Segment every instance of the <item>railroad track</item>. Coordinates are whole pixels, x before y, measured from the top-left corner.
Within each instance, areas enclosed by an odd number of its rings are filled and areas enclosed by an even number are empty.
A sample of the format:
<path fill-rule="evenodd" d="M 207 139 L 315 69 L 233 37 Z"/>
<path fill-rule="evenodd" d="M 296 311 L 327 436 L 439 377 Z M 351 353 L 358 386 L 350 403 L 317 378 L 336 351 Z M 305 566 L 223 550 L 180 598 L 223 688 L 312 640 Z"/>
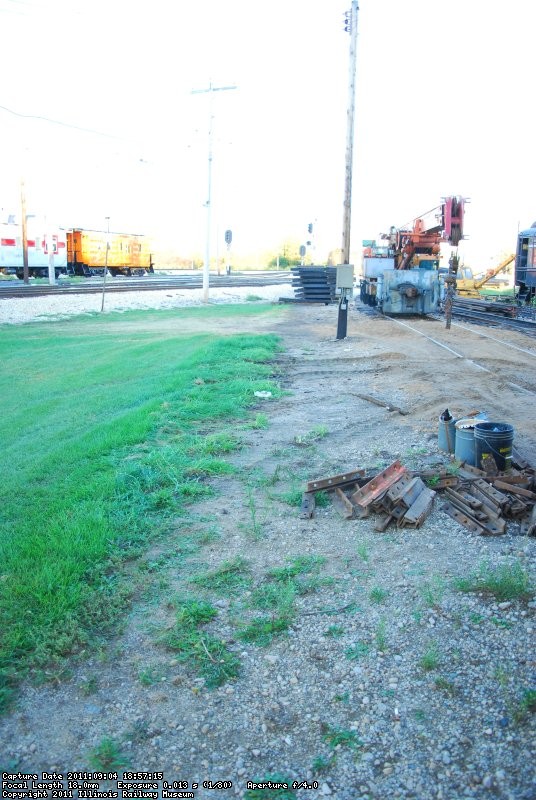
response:
<path fill-rule="evenodd" d="M 59 295 L 65 296 L 83 294 L 101 293 L 103 287 L 102 278 L 90 278 L 80 282 L 73 282 L 62 280 L 54 286 L 47 284 L 23 284 L 19 281 L 8 281 L 0 283 L 0 298 L 14 298 Z M 108 277 L 106 284 L 106 293 L 140 291 L 149 291 L 185 289 L 199 289 L 203 286 L 202 275 L 187 275 L 159 278 L 148 276 L 138 278 Z M 227 276 L 210 275 L 210 284 L 211 288 L 253 287 L 287 284 L 291 282 L 291 272 L 237 273 Z"/>
<path fill-rule="evenodd" d="M 474 302 L 466 301 L 455 298 L 452 311 L 454 317 L 476 324 L 518 331 L 530 336 L 536 337 L 536 321 L 532 309 L 528 313 L 523 309 L 512 305 L 504 306 L 489 303 L 477 307 Z M 498 306 L 495 310 L 491 308 L 492 304 Z"/>

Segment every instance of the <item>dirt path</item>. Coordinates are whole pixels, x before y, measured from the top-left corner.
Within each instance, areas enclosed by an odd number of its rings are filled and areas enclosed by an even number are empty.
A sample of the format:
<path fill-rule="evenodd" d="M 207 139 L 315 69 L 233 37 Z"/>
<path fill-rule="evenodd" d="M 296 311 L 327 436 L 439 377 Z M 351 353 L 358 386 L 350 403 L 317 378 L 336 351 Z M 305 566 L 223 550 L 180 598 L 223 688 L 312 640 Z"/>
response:
<path fill-rule="evenodd" d="M 536 389 L 536 347 L 519 334 L 456 325 L 448 333 L 441 322 L 417 319 L 405 322 L 451 349 L 442 348 L 401 324 L 352 308 L 346 340 L 335 341 L 336 307 L 285 307 L 276 317 L 239 323 L 280 335 L 285 347 L 277 365 L 286 394 L 280 401 L 262 401 L 257 412 L 267 416 L 268 426 L 240 430 L 245 447 L 233 458 L 238 474 L 217 481 L 218 496 L 194 507 L 187 524 L 178 525 L 176 535 L 152 550 L 145 563 L 146 585 L 116 640 L 72 669 L 71 679 L 23 689 L 18 709 L 0 724 L 0 745 L 5 770 L 32 772 L 90 769 L 89 753 L 110 738 L 117 768 L 164 772 L 165 779 L 200 783 L 193 795 L 201 799 L 244 796 L 248 781 L 278 774 L 297 781 L 318 781 L 318 789 L 297 789 L 296 797 L 307 799 L 331 795 L 338 798 L 533 798 L 535 739 L 527 692 L 534 689 L 534 602 L 528 598 L 502 602 L 485 594 L 455 591 L 454 578 L 471 574 L 485 562 L 492 568 L 514 563 L 523 571 L 532 571 L 536 540 L 521 536 L 515 524 L 504 537 L 482 538 L 470 534 L 441 512 L 439 502 L 420 530 L 396 529 L 378 535 L 371 519 L 343 521 L 332 507 L 319 508 L 311 521 L 299 518 L 299 507 L 288 502 L 309 479 L 361 467 L 380 469 L 398 458 L 411 469 L 447 461 L 437 448 L 437 418 L 447 406 L 456 418 L 476 409 L 486 411 L 490 419 L 513 423 L 520 453 L 536 464 L 536 425 L 532 411 Z M 211 601 L 218 613 L 205 629 L 222 640 L 240 662 L 239 678 L 208 690 L 202 677 L 161 642 L 176 624 L 177 598 L 186 592 Z M 240 637 L 247 623 L 266 612 L 252 609 L 260 588 L 275 584 L 269 570 L 290 563 L 299 568 L 289 627 L 263 646 Z M 190 581 L 231 560 L 237 567 L 237 582 L 207 589 Z M 359 398 L 359 394 L 371 395 L 409 412 L 403 416 Z M 228 789 L 203 789 L 202 780 L 233 782 Z M 221 333 L 237 329 L 231 318 L 218 326 Z"/>

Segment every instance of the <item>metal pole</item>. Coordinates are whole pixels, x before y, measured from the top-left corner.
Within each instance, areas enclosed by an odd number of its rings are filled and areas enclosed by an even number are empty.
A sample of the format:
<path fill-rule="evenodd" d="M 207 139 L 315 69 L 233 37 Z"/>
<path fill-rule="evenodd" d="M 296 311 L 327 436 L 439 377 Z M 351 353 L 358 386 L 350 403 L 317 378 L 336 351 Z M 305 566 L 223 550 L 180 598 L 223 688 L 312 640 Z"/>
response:
<path fill-rule="evenodd" d="M 358 4 L 357 0 L 352 0 L 350 22 L 349 86 L 347 120 L 346 160 L 345 165 L 345 185 L 343 219 L 342 250 L 341 254 L 342 264 L 350 264 L 351 212 L 352 190 L 353 154 L 355 106 L 355 86 L 356 72 Z"/>
<path fill-rule="evenodd" d="M 109 216 L 105 217 L 107 224 L 107 235 L 106 240 L 105 261 L 103 279 L 102 291 L 101 314 L 104 310 L 105 292 L 106 286 L 106 282 L 108 262 L 109 241 L 110 223 L 109 225 L 110 218 Z"/>
<path fill-rule="evenodd" d="M 21 193 L 21 228 L 22 244 L 23 266 L 23 279 L 25 284 L 29 284 L 29 274 L 28 251 L 27 228 L 27 222 L 26 199 L 24 180 L 22 178 L 20 187 Z"/>
<path fill-rule="evenodd" d="M 218 91 L 235 90 L 236 86 L 215 87 L 210 83 L 208 89 L 192 90 L 191 94 L 210 93 L 209 114 L 208 149 L 208 197 L 205 205 L 207 209 L 206 230 L 205 255 L 203 270 L 203 302 L 207 303 L 209 299 L 210 248 L 212 189 L 212 172 L 213 150 L 213 124 L 212 101 L 212 93 Z"/>
<path fill-rule="evenodd" d="M 50 230 L 48 223 L 46 224 L 47 232 L 45 236 L 45 240 L 47 244 L 48 254 L 48 275 L 49 283 L 52 287 L 56 282 L 55 277 L 54 254 L 54 242 L 53 235 Z"/>

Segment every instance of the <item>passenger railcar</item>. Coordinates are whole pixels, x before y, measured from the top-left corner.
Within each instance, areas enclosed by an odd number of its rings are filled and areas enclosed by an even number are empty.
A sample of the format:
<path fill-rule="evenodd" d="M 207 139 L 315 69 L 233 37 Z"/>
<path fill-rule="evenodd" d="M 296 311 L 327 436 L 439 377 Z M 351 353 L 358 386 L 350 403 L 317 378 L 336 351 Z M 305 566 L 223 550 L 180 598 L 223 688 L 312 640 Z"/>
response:
<path fill-rule="evenodd" d="M 51 229 L 44 219 L 28 215 L 27 222 L 28 271 L 31 277 L 48 277 L 50 255 L 52 251 L 56 278 L 61 274 L 89 276 L 102 274 L 105 264 L 112 275 L 141 275 L 154 272 L 150 248 L 146 238 L 142 235 L 75 228 L 67 230 L 60 228 Z M 20 278 L 24 277 L 23 259 L 22 228 L 13 214 L 0 218 L 0 273 L 15 274 Z"/>
<path fill-rule="evenodd" d="M 54 258 L 54 267 L 57 276 L 68 271 L 67 256 L 67 239 L 65 230 L 56 227 L 52 232 L 44 222 L 36 217 L 29 216 L 27 222 L 27 241 L 29 274 L 33 276 L 48 276 L 49 255 L 52 251 Z M 0 272 L 8 274 L 15 274 L 19 277 L 23 278 L 23 254 L 21 225 L 17 224 L 13 215 L 9 215 L 0 221 Z"/>
<path fill-rule="evenodd" d="M 523 302 L 532 303 L 536 295 L 536 222 L 534 222 L 531 228 L 522 231 L 518 234 L 518 238 L 515 265 L 515 282 L 518 289 L 518 299 Z"/>

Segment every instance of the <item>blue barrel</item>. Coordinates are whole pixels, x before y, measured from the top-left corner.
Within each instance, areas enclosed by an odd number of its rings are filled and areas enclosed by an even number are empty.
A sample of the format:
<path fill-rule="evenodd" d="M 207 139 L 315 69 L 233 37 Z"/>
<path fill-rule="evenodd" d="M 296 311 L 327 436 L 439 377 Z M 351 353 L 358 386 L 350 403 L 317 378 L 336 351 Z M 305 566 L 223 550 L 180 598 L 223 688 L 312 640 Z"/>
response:
<path fill-rule="evenodd" d="M 508 471 L 512 465 L 512 460 L 514 429 L 511 424 L 499 422 L 480 422 L 475 425 L 474 434 L 476 462 L 476 466 L 481 467 L 483 456 L 491 456 L 494 460 L 499 471 Z"/>
<path fill-rule="evenodd" d="M 455 458 L 459 461 L 464 462 L 472 466 L 476 466 L 475 441 L 474 435 L 475 423 L 475 419 L 460 419 L 455 424 L 456 431 L 455 442 Z"/>
<path fill-rule="evenodd" d="M 452 454 L 455 452 L 455 442 L 456 436 L 455 419 L 451 417 L 450 419 L 446 420 L 443 419 L 443 415 L 439 416 L 438 439 L 438 446 L 439 450 Z"/>

